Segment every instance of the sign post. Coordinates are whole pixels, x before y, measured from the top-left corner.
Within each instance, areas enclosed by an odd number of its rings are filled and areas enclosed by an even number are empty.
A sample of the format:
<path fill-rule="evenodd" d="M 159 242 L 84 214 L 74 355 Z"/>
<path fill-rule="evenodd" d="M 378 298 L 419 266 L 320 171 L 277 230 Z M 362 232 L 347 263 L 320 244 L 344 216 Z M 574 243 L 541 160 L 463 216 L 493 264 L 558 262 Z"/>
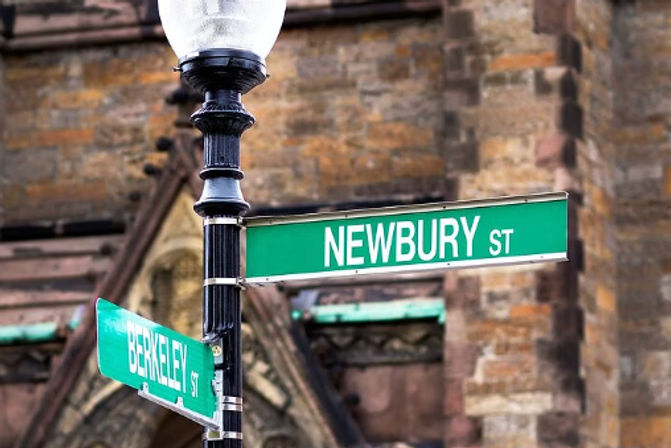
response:
<path fill-rule="evenodd" d="M 217 217 L 205 219 L 205 259 L 206 305 L 216 298 L 234 299 L 232 305 L 217 311 L 209 305 L 205 307 L 205 322 L 222 333 L 222 338 L 208 338 L 209 345 L 192 339 L 141 317 L 103 299 L 97 301 L 98 359 L 102 374 L 139 390 L 139 395 L 195 421 L 207 428 L 207 441 L 241 441 L 242 386 L 240 336 L 238 332 L 224 331 L 224 322 L 240 322 L 239 289 L 241 285 L 365 275 L 567 260 L 567 230 L 568 194 L 551 193 L 520 197 L 384 208 L 277 218 L 257 218 L 246 220 L 246 279 L 239 278 L 239 257 L 232 258 L 226 270 L 216 270 L 211 260 L 224 246 L 237 244 L 241 221 L 232 217 Z M 236 349 L 224 355 L 222 346 Z M 221 368 L 226 362 L 231 368 L 227 370 Z"/>
<path fill-rule="evenodd" d="M 468 201 L 306 215 L 283 218 L 258 218 L 246 220 L 246 241 L 247 283 L 253 284 L 374 274 L 446 269 L 567 260 L 567 194 L 563 192 L 487 200 Z"/>
<path fill-rule="evenodd" d="M 185 416 L 203 425 L 219 431 L 221 424 L 215 392 L 214 356 L 209 346 L 139 316 L 103 299 L 98 299 L 96 306 L 98 345 L 98 362 L 101 374 L 139 390 L 139 395 Z"/>

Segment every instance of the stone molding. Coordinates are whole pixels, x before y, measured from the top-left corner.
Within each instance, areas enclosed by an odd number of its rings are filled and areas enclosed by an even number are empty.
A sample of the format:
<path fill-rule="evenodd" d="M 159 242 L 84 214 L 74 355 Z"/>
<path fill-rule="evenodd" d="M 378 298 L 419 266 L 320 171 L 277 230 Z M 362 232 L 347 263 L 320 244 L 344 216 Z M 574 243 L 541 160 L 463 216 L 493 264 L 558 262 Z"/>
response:
<path fill-rule="evenodd" d="M 64 2 L 6 2 L 0 3 L 0 17 L 3 37 L 0 41 L 0 52 L 23 52 L 54 48 L 88 45 L 99 45 L 129 42 L 166 39 L 160 22 L 156 0 L 144 0 L 138 1 L 126 0 L 113 3 L 99 0 L 88 2 L 86 6 L 78 6 Z M 289 0 L 284 27 L 310 26 L 317 24 L 372 20 L 384 18 L 406 18 L 413 15 L 437 15 L 440 11 L 440 0 L 387 0 L 382 2 L 369 0 L 359 1 L 337 0 Z"/>

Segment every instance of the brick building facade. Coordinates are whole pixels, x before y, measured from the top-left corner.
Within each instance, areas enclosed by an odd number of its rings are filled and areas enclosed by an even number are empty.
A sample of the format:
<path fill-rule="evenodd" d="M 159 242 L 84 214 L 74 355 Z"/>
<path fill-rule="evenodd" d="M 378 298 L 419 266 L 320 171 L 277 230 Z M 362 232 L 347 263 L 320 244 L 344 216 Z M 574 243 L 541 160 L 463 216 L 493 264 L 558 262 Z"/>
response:
<path fill-rule="evenodd" d="M 332 286 L 312 284 L 248 293 L 246 378 L 250 386 L 249 446 L 334 446 L 394 443 L 455 448 L 670 448 L 671 442 L 671 219 L 668 212 L 671 192 L 671 50 L 671 3 L 664 0 L 403 0 L 372 1 L 290 0 L 284 28 L 267 62 L 272 78 L 245 97 L 245 104 L 259 122 L 243 136 L 244 193 L 256 212 L 276 214 L 565 190 L 570 193 L 569 263 L 458 271 L 400 282 Z M 198 135 L 184 125 L 194 99 L 171 70 L 175 58 L 163 39 L 154 1 L 28 3 L 3 7 L 0 169 L 0 269 L 10 272 L 31 256 L 17 240 L 46 241 L 119 232 L 126 239 L 115 263 L 88 277 L 90 291 L 115 291 L 115 301 L 197 336 L 198 293 L 187 280 L 198 275 L 199 243 L 184 242 L 180 234 L 199 239 L 198 224 L 187 205 L 197 190 Z M 0 369 L 0 446 L 113 446 L 109 435 L 133 420 L 123 446 L 160 446 L 162 429 L 174 425 L 155 408 L 98 377 L 85 334 L 91 306 L 80 327 L 63 335 L 42 375 L 17 380 Z M 404 322 L 391 329 L 373 323 L 358 329 L 268 319 L 275 312 L 288 316 L 290 305 L 308 296 L 320 304 L 443 297 L 445 323 Z M 87 300 L 41 305 L 16 299 L 30 278 L 0 273 L 0 324 L 39 324 L 49 313 L 35 313 L 35 306 L 68 315 Z M 36 348 L 30 345 L 20 356 L 0 347 L 0 368 Z M 58 357 L 80 360 L 77 374 L 64 372 Z M 135 269 L 124 272 L 118 257 L 130 254 L 137 258 Z M 125 288 L 113 289 L 110 272 L 126 275 Z M 161 244 L 184 251 L 177 260 Z M 333 346 L 343 359 L 332 363 Z"/>

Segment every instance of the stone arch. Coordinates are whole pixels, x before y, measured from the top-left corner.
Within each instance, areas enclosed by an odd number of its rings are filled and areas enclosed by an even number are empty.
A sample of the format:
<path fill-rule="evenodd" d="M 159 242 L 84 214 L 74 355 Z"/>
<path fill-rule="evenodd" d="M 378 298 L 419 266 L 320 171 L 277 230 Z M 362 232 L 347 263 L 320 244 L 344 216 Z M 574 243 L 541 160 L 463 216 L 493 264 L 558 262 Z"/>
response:
<path fill-rule="evenodd" d="M 299 448 L 299 444 L 295 437 L 289 434 L 281 433 L 268 436 L 264 442 L 262 448 Z"/>
<path fill-rule="evenodd" d="M 202 428 L 197 424 L 177 414 L 166 410 L 162 414 L 160 421 L 149 448 L 202 448 Z"/>
<path fill-rule="evenodd" d="M 198 441 L 200 430 L 198 426 L 137 396 L 135 391 L 99 375 L 95 350 L 90 356 L 58 420 L 53 437 L 45 446 L 59 448 L 86 448 L 103 446 L 190 448 Z M 329 440 L 328 428 L 315 426 L 315 422 L 324 422 L 323 415 L 315 416 L 316 404 L 308 406 L 306 392 L 307 383 L 302 379 L 303 389 L 298 389 L 296 368 L 288 369 L 286 363 L 298 362 L 293 349 L 267 334 L 269 322 L 259 316 L 247 297 L 243 306 L 246 320 L 243 327 L 246 338 L 243 348 L 246 373 L 244 433 L 246 446 L 276 448 L 287 447 L 306 448 L 317 446 L 337 446 Z M 191 196 L 183 192 L 177 198 L 151 245 L 121 304 L 127 309 L 196 339 L 200 338 L 202 275 L 202 222 L 193 212 Z M 187 437 L 181 442 L 168 434 L 178 426 Z M 286 327 L 282 326 L 283 338 L 289 338 Z M 277 355 L 282 351 L 289 360 Z M 288 320 L 288 313 L 285 309 L 282 313 Z M 325 442 L 315 444 L 316 439 Z"/>
<path fill-rule="evenodd" d="M 202 263 L 200 254 L 188 248 L 182 248 L 165 255 L 161 261 L 151 271 L 148 277 L 149 285 L 151 292 L 151 312 L 154 320 L 179 332 L 190 336 L 196 339 L 200 338 L 201 314 L 197 312 L 202 297 Z"/>
<path fill-rule="evenodd" d="M 100 448 L 120 446 L 129 447 L 146 447 L 156 429 L 158 411 L 154 406 L 137 396 L 135 392 L 126 388 L 118 388 L 113 393 L 98 403 L 91 409 L 86 409 L 86 402 L 78 408 L 69 407 L 59 423 L 60 430 L 45 446 L 50 447 L 73 448 L 77 447 L 92 448 Z"/>
<path fill-rule="evenodd" d="M 201 277 L 199 273 L 201 262 L 202 229 L 200 219 L 193 213 L 191 196 L 183 190 L 177 197 L 147 253 L 141 267 L 131 283 L 121 305 L 134 312 L 196 338 L 200 337 L 200 326 L 192 323 L 201 321 L 197 311 L 201 306 L 192 306 L 190 300 L 200 297 Z M 148 447 L 159 428 L 164 410 L 137 396 L 135 391 L 101 376 L 98 370 L 96 352 L 93 350 L 59 417 L 48 447 L 87 448 L 94 446 L 103 446 Z M 194 318 L 187 318 L 187 314 L 194 314 Z"/>
<path fill-rule="evenodd" d="M 200 314 L 195 310 L 200 310 L 200 299 L 202 283 L 202 224 L 191 208 L 192 200 L 189 195 L 184 192 L 179 195 L 146 256 L 142 268 L 131 285 L 125 305 L 130 310 L 196 339 L 200 339 Z"/>

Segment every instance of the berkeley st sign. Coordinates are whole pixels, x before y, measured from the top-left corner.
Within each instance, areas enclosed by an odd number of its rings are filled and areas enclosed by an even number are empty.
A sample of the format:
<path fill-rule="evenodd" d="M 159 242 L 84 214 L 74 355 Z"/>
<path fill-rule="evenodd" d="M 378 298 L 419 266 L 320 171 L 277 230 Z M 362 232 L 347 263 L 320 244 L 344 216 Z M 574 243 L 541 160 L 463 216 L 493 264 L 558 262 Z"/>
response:
<path fill-rule="evenodd" d="M 246 241 L 247 283 L 256 284 L 294 280 L 438 269 L 446 269 L 522 263 L 567 260 L 567 193 L 554 193 L 491 200 L 469 201 L 309 215 L 283 218 L 254 218 L 247 220 Z"/>
<path fill-rule="evenodd" d="M 98 361 L 101 374 L 140 390 L 142 396 L 183 414 L 198 421 L 214 426 L 213 418 L 217 409 L 216 399 L 212 386 L 214 375 L 214 358 L 210 347 L 206 345 L 139 316 L 103 299 L 98 299 L 96 307 L 98 342 Z"/>

